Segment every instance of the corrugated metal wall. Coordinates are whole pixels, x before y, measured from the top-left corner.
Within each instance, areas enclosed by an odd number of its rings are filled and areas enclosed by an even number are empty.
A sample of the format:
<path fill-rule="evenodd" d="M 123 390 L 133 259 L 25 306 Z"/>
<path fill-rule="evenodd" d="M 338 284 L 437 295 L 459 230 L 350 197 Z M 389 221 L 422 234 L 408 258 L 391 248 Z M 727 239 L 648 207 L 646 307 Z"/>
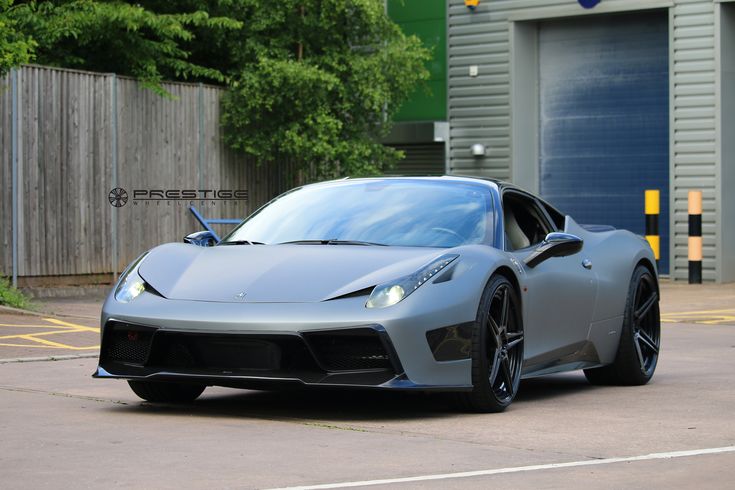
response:
<path fill-rule="evenodd" d="M 445 147 L 444 143 L 425 143 L 423 144 L 410 144 L 400 145 L 392 144 L 389 145 L 405 153 L 405 158 L 398 163 L 394 168 L 386 172 L 385 175 L 417 176 L 436 175 L 443 175 L 445 172 Z"/>
<path fill-rule="evenodd" d="M 673 211 L 674 219 L 673 233 L 675 246 L 672 261 L 673 276 L 680 279 L 686 278 L 688 265 L 687 246 L 688 223 L 687 206 L 688 191 L 692 189 L 703 189 L 703 277 L 706 281 L 719 279 L 716 263 L 716 236 L 719 232 L 718 213 L 715 197 L 716 178 L 715 151 L 716 129 L 715 112 L 715 94 L 714 9 L 717 3 L 703 0 L 699 1 L 677 1 L 673 11 L 673 43 L 671 47 L 673 66 L 673 82 L 672 149 L 674 185 L 671 189 L 674 199 Z"/>
<path fill-rule="evenodd" d="M 453 172 L 511 179 L 510 41 L 509 36 L 510 19 L 516 20 L 552 18 L 657 7 L 670 8 L 671 28 L 670 50 L 672 63 L 672 95 L 670 135 L 672 188 L 672 226 L 674 249 L 671 259 L 672 276 L 683 280 L 687 275 L 687 192 L 691 189 L 702 189 L 704 193 L 704 213 L 703 220 L 704 250 L 703 275 L 706 280 L 718 279 L 716 267 L 716 234 L 718 230 L 718 204 L 715 200 L 716 157 L 714 13 L 717 3 L 710 0 L 642 1 L 606 0 L 590 11 L 583 9 L 575 0 L 505 0 L 483 1 L 474 13 L 465 8 L 463 0 L 449 0 L 448 23 L 450 148 L 450 167 Z M 470 155 L 470 145 L 480 141 L 488 146 L 486 158 L 476 159 Z M 479 65 L 478 77 L 469 77 L 470 65 Z"/>

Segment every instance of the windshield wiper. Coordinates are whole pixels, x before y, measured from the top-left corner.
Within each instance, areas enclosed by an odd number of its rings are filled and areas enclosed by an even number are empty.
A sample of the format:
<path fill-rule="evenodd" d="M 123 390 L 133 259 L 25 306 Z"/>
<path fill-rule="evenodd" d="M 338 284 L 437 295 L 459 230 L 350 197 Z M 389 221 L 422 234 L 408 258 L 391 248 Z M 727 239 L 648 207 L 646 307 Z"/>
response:
<path fill-rule="evenodd" d="M 234 241 L 220 242 L 219 245 L 265 245 L 265 243 L 253 241 L 245 240 L 232 240 Z"/>
<path fill-rule="evenodd" d="M 287 244 L 298 244 L 321 245 L 349 245 L 372 246 L 388 246 L 385 244 L 363 241 L 347 240 L 327 239 L 324 240 L 298 240 L 279 243 L 280 245 Z"/>

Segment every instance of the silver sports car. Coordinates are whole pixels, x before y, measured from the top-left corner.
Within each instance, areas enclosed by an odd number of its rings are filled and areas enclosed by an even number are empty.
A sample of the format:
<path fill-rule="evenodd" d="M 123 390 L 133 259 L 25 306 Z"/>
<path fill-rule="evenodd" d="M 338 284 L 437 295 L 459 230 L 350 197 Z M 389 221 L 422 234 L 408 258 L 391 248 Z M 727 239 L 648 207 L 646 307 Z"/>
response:
<path fill-rule="evenodd" d="M 645 385 L 655 372 L 660 342 L 659 298 L 655 256 L 643 237 L 609 227 L 580 225 L 542 200 L 506 182 L 460 177 L 342 179 L 304 186 L 285 193 L 253 213 L 218 243 L 210 232 L 192 233 L 181 242 L 161 245 L 143 254 L 126 269 L 103 306 L 101 352 L 96 378 L 126 378 L 136 395 L 153 402 L 190 402 L 211 385 L 260 389 L 297 386 L 451 391 L 462 408 L 474 411 L 501 411 L 514 400 L 521 378 L 581 369 L 593 384 Z"/>

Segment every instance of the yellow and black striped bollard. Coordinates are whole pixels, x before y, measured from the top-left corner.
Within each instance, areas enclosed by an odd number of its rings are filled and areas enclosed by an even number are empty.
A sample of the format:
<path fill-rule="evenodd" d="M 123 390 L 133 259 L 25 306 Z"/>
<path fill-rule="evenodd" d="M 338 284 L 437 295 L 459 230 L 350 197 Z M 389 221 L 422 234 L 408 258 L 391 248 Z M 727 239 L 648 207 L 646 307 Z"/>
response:
<path fill-rule="evenodd" d="M 688 280 L 689 284 L 702 284 L 702 278 L 702 191 L 689 191 L 688 196 Z"/>
<path fill-rule="evenodd" d="M 660 259 L 660 244 L 659 225 L 660 203 L 660 190 L 645 190 L 645 232 L 646 238 L 653 251 L 657 266 Z"/>

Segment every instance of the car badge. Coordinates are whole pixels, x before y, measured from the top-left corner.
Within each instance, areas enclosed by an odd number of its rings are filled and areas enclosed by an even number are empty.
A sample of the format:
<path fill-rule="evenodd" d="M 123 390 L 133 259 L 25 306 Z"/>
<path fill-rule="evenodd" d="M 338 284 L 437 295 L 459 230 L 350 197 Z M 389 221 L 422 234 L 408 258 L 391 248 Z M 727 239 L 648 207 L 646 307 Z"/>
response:
<path fill-rule="evenodd" d="M 235 298 L 240 300 L 244 300 L 247 294 L 246 292 L 241 292 L 237 294 L 236 293 Z"/>

